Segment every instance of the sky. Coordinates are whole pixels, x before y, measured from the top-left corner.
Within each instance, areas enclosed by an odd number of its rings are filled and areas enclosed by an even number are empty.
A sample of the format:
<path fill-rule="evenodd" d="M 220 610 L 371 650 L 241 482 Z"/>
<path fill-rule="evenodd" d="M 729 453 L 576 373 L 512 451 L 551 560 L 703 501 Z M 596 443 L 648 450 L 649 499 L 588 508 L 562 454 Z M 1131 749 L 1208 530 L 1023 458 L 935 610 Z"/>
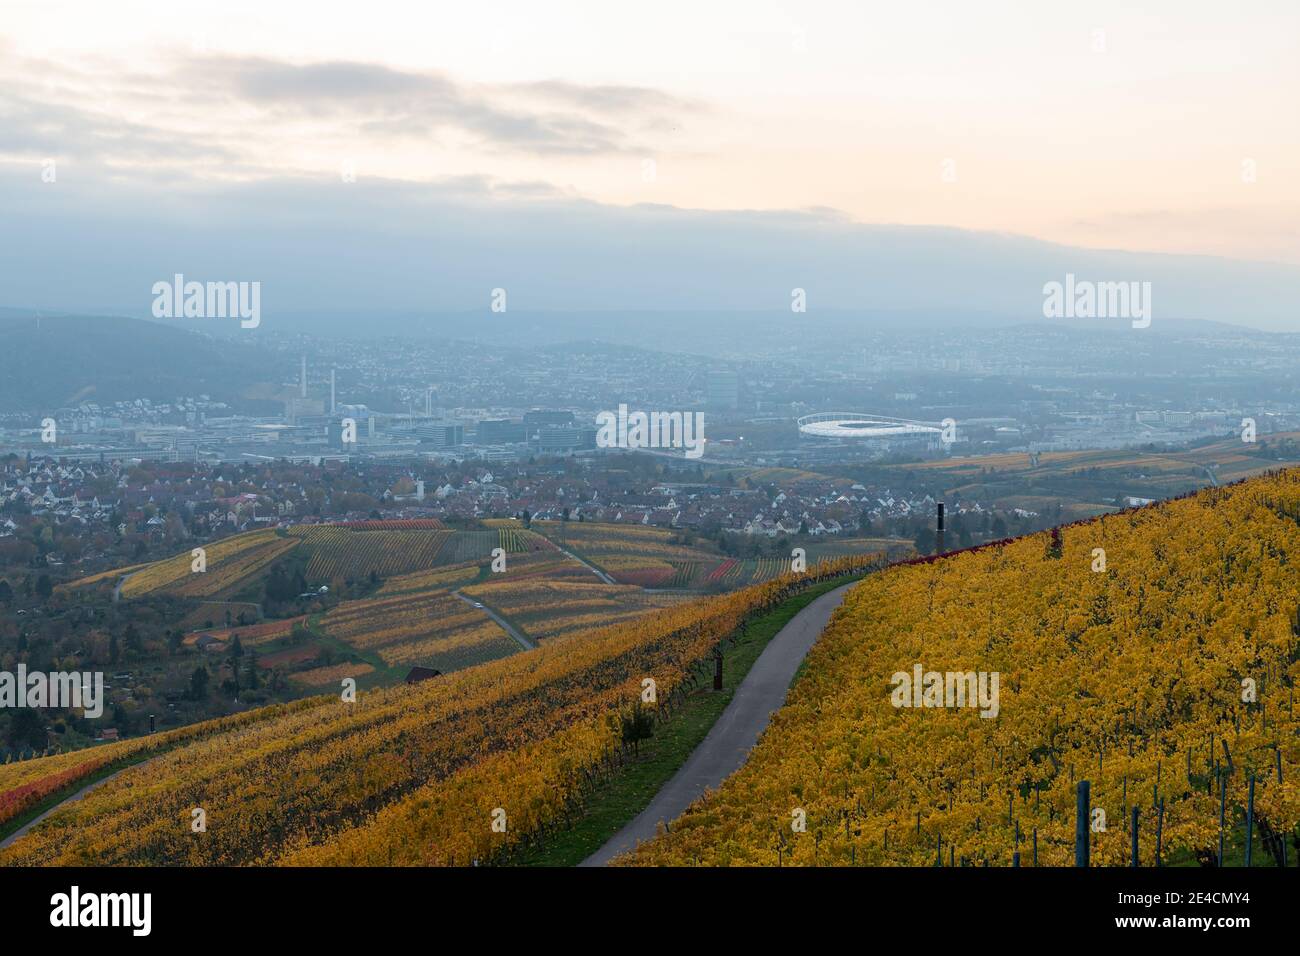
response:
<path fill-rule="evenodd" d="M 224 208 L 249 205 L 248 226 L 286 234 L 302 220 L 331 211 L 329 228 L 301 241 L 339 244 L 356 235 L 420 234 L 422 221 L 434 246 L 455 242 L 446 225 L 458 216 L 502 227 L 501 242 L 528 234 L 538 257 L 555 230 L 607 215 L 636 229 L 649 208 L 678 210 L 681 236 L 724 236 L 743 261 L 749 240 L 730 229 L 738 220 L 787 249 L 790 223 L 815 224 L 815 245 L 846 234 L 846 228 L 932 227 L 1023 237 L 1069 247 L 1275 263 L 1287 282 L 1300 264 L 1300 58 L 1294 55 L 1300 8 L 1295 2 L 1214 3 L 830 3 L 390 2 L 75 2 L 6 0 L 0 24 L 0 214 L 51 239 L 36 251 L 59 261 L 0 273 L 0 303 L 60 305 L 49 285 L 60 281 L 72 305 L 93 301 L 96 249 L 85 236 L 136 231 L 177 234 L 225 221 Z M 383 223 L 357 195 L 421 197 L 385 210 Z M 139 269 L 151 275 L 173 267 L 141 238 Z M 572 291 L 576 304 L 610 306 L 616 302 Z M 591 248 L 600 230 L 572 236 L 577 248 Z M 205 266 L 221 256 L 215 247 L 194 256 Z M 129 272 L 131 249 L 113 251 Z M 110 278 L 101 297 L 116 302 Z M 662 268 L 691 268 L 669 257 Z"/>

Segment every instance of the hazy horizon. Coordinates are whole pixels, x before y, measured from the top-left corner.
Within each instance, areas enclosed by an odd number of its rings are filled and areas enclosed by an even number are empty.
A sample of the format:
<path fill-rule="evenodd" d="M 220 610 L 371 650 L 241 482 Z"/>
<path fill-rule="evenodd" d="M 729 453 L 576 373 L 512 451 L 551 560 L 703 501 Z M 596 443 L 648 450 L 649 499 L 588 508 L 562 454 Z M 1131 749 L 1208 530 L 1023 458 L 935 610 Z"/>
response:
<path fill-rule="evenodd" d="M 1289 4 L 1259 4 L 1225 22 L 1209 4 L 1091 5 L 1086 15 L 1012 2 L 988 13 L 945 2 L 915 10 L 776 4 L 758 8 L 664 6 L 628 31 L 620 13 L 587 3 L 561 4 L 545 16 L 524 4 L 432 11 L 374 3 L 360 19 L 347 7 L 228 3 L 218 19 L 141 0 L 110 10 L 77 4 L 16 2 L 0 35 L 0 203 L 14 226 L 0 240 L 0 305 L 148 315 L 150 285 L 180 272 L 198 281 L 261 281 L 266 314 L 327 307 L 453 311 L 485 307 L 492 289 L 508 290 L 511 309 L 774 309 L 804 288 L 810 315 L 821 309 L 959 309 L 1031 316 L 1041 308 L 1044 284 L 1071 274 L 1092 281 L 1151 282 L 1155 321 L 1176 316 L 1300 331 L 1293 303 L 1300 297 L 1300 135 L 1285 92 L 1300 87 L 1300 66 L 1287 48 L 1300 16 Z"/>

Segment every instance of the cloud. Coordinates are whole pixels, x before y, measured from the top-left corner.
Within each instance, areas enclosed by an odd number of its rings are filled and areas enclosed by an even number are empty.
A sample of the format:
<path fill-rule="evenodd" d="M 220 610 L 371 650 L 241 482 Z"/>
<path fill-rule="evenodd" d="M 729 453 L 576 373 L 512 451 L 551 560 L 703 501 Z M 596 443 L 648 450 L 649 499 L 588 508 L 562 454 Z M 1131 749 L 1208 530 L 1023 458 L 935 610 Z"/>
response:
<path fill-rule="evenodd" d="M 532 83 L 498 85 L 470 83 L 437 72 L 404 70 L 373 63 L 342 61 L 298 63 L 264 57 L 223 55 L 171 56 L 150 68 L 82 59 L 75 66 L 54 61 L 10 58 L 0 75 L 9 92 L 0 104 L 0 156 L 29 158 L 51 154 L 112 165 L 193 164 L 195 175 L 221 175 L 218 164 L 246 173 L 275 165 L 282 174 L 291 158 L 316 151 L 333 155 L 354 148 L 382 151 L 389 145 L 415 149 L 447 146 L 491 156 L 602 156 L 647 152 L 638 134 L 673 123 L 699 106 L 651 89 L 629 86 L 586 86 L 555 79 Z"/>

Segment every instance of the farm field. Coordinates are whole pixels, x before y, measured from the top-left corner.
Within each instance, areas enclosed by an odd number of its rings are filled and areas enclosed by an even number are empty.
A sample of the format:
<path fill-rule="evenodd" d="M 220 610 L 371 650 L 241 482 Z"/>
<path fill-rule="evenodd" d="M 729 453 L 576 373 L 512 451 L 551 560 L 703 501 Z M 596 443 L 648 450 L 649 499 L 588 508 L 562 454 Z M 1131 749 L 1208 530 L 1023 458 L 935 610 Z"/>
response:
<path fill-rule="evenodd" d="M 1229 846 L 1240 839 L 1251 776 L 1259 858 L 1281 853 L 1267 833 L 1293 837 L 1300 818 L 1300 723 L 1291 690 L 1300 672 L 1300 611 L 1292 569 L 1300 559 L 1300 474 L 1286 472 L 1069 527 L 1000 545 L 891 568 L 858 584 L 807 659 L 802 677 L 743 768 L 705 802 L 697 803 L 664 834 L 622 861 L 631 865 L 932 865 L 935 861 L 1006 866 L 1018 850 L 1025 865 L 1070 866 L 1074 856 L 1076 782 L 1090 780 L 1092 805 L 1110 824 L 1090 834 L 1093 865 L 1129 863 L 1131 810 L 1139 807 L 1141 865 L 1155 865 L 1154 829 L 1159 818 L 1164 862 L 1207 861 L 1217 853 L 1220 785 L 1226 802 Z M 997 705 L 963 706 L 944 685 L 948 674 L 999 675 Z M 930 699 L 899 693 L 918 668 L 939 678 Z M 803 811 L 807 830 L 791 829 L 794 811 Z M 1097 570 L 1097 549 L 1105 549 L 1105 570 Z"/>

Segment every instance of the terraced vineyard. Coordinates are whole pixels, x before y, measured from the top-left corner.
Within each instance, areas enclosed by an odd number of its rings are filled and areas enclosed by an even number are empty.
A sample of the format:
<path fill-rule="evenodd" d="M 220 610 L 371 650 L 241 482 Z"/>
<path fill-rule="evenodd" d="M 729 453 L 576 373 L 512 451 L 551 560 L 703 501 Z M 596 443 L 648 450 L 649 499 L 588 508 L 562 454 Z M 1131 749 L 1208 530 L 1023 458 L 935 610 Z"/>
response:
<path fill-rule="evenodd" d="M 619 716 L 641 691 L 643 678 L 652 674 L 666 707 L 693 681 L 692 669 L 744 620 L 784 599 L 799 584 L 789 579 L 663 610 L 633 622 L 557 638 L 539 649 L 414 685 L 363 692 L 354 704 L 331 694 L 193 727 L 149 763 L 129 768 L 83 799 L 69 804 L 0 854 L 0 865 L 441 864 L 490 861 L 560 822 L 567 807 L 583 799 L 586 785 L 619 749 Z M 41 758 L 22 766 L 23 778 L 47 779 L 68 769 L 63 758 Z M 191 810 L 204 807 L 208 827 L 199 840 L 190 829 Z M 22 782 L 0 772 L 0 802 Z M 503 831 L 489 825 L 499 811 L 510 821 Z M 159 735 L 120 746 L 150 746 L 164 737 Z"/>
<path fill-rule="evenodd" d="M 373 573 L 386 578 L 436 566 L 444 546 L 456 533 L 443 530 L 358 530 L 340 525 L 315 525 L 292 528 L 288 534 L 299 538 L 312 554 L 305 571 L 310 581 L 362 580 Z"/>
<path fill-rule="evenodd" d="M 1141 865 L 1155 865 L 1158 828 L 1163 863 L 1213 862 L 1218 852 L 1222 798 L 1227 846 L 1241 845 L 1251 793 L 1257 855 L 1281 864 L 1300 831 L 1300 717 L 1294 707 L 1294 684 L 1300 676 L 1300 606 L 1294 569 L 1300 565 L 1300 472 L 1288 472 L 1000 544 L 892 568 L 857 584 L 807 660 L 804 675 L 742 769 L 626 862 L 645 865 L 932 865 L 934 861 L 1008 866 L 1018 851 L 1024 865 L 1069 866 L 1074 860 L 1076 784 L 1089 779 L 1093 812 L 1086 825 L 1093 865 L 1125 865 L 1132 860 L 1132 811 L 1139 810 Z M 975 701 L 981 673 L 995 694 Z"/>
<path fill-rule="evenodd" d="M 397 667 L 418 664 L 448 671 L 500 658 L 519 651 L 520 647 L 483 611 L 472 607 L 444 590 L 346 602 L 322 617 L 320 627 L 323 632 L 365 655 L 375 655 L 386 667 Z"/>
<path fill-rule="evenodd" d="M 131 573 L 122 587 L 122 597 L 132 598 L 160 591 L 189 597 L 209 597 L 237 590 L 239 586 L 253 579 L 274 561 L 296 547 L 297 542 L 279 537 L 272 528 L 234 536 L 205 546 L 207 571 L 203 573 L 194 573 L 192 553 L 188 551 L 169 559 L 145 566 Z"/>
<path fill-rule="evenodd" d="M 646 593 L 639 587 L 603 584 L 587 574 L 584 580 L 556 580 L 548 578 L 513 579 L 486 583 L 467 588 L 464 593 L 496 610 L 534 639 L 543 640 L 569 631 L 619 623 L 677 603 L 682 599 L 678 596 Z"/>

